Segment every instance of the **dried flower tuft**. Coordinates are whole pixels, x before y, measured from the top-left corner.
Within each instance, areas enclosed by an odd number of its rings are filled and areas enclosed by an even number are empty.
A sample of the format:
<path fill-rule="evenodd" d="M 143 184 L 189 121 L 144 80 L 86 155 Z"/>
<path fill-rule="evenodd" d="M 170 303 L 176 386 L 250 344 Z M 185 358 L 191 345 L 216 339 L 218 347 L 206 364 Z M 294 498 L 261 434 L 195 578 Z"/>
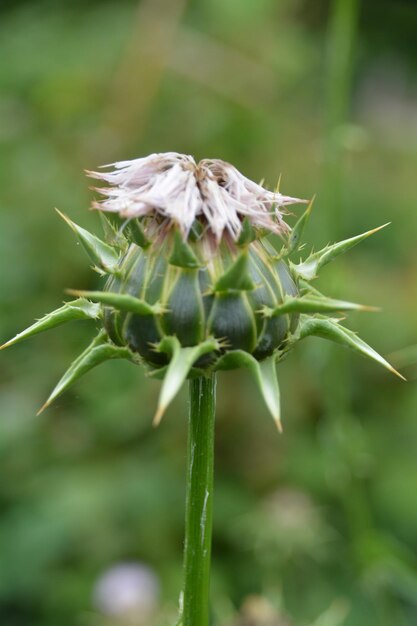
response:
<path fill-rule="evenodd" d="M 242 232 L 242 218 L 247 217 L 252 226 L 270 231 L 280 235 L 288 232 L 289 227 L 283 220 L 285 206 L 306 201 L 270 191 L 245 177 L 233 165 L 218 159 L 204 159 L 197 164 L 192 156 L 169 152 L 111 164 L 115 169 L 109 172 L 88 172 L 88 176 L 109 182 L 111 187 L 97 189 L 107 199 L 94 203 L 92 207 L 105 211 L 117 213 L 126 218 L 150 217 L 157 220 L 162 218 L 163 222 L 173 222 L 179 227 L 184 237 L 188 237 L 191 228 L 197 218 L 204 218 L 208 228 L 219 242 L 225 230 L 236 241 Z"/>

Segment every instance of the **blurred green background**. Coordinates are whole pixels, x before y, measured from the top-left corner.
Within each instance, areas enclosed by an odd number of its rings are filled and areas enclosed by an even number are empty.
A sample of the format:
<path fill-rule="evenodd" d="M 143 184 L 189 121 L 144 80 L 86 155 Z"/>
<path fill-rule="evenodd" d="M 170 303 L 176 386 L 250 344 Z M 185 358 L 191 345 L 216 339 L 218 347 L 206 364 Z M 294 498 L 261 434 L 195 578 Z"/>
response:
<path fill-rule="evenodd" d="M 117 160 L 171 150 L 231 161 L 249 177 L 273 185 L 282 173 L 282 193 L 308 198 L 318 194 L 306 238 L 315 248 L 392 220 L 393 224 L 321 272 L 327 295 L 381 306 L 383 313 L 352 315 L 347 323 L 385 356 L 417 342 L 417 79 L 417 6 L 413 0 L 220 0 L 4 1 L 0 5 L 0 338 L 5 340 L 46 312 L 60 305 L 65 287 L 93 288 L 100 283 L 70 232 L 53 210 L 55 205 L 81 224 L 99 232 L 98 217 L 87 210 L 93 196 L 82 170 Z M 407 367 L 410 382 L 404 383 L 357 356 L 312 338 L 301 345 L 279 369 L 285 432 L 280 437 L 245 373 L 222 375 L 219 383 L 212 594 L 214 626 L 370 626 L 409 626 L 417 623 L 417 407 L 416 368 Z M 147 380 L 141 370 L 123 362 L 107 363 L 88 375 L 38 419 L 33 416 L 58 378 L 94 333 L 89 322 L 81 322 L 34 338 L 0 355 L 0 624 L 6 626 L 113 626 L 133 624 L 173 625 L 181 582 L 186 436 L 186 389 L 174 403 L 157 432 L 150 425 L 160 383 Z M 155 610 L 130 618 L 106 616 L 94 595 L 98 578 L 112 566 L 126 562 L 141 563 L 152 569 L 162 589 Z"/>

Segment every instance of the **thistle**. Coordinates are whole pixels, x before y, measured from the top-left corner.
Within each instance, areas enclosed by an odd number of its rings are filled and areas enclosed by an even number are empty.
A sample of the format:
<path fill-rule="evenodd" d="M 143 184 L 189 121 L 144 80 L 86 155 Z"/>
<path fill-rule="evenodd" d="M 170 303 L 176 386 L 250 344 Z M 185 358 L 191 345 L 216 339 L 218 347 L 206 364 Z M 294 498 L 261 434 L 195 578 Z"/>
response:
<path fill-rule="evenodd" d="M 302 234 L 312 208 L 311 201 L 292 230 L 284 219 L 289 205 L 306 202 L 268 190 L 244 177 L 235 167 L 221 160 L 203 160 L 198 163 L 190 156 L 168 153 L 113 164 L 114 169 L 87 173 L 109 185 L 98 189 L 105 199 L 92 205 L 99 211 L 104 230 L 105 242 L 61 214 L 85 249 L 98 273 L 107 278 L 103 289 L 98 291 L 67 291 L 76 298 L 41 319 L 2 346 L 7 347 L 40 332 L 75 319 L 92 319 L 99 323 L 100 330 L 89 346 L 74 361 L 58 383 L 41 410 L 45 408 L 86 372 L 106 360 L 122 358 L 145 366 L 150 375 L 163 380 L 154 420 L 156 425 L 186 379 L 190 380 L 189 462 L 188 470 L 185 557 L 185 578 L 181 618 L 184 626 L 206 626 L 208 618 L 208 581 L 210 557 L 214 411 L 216 373 L 221 370 L 247 368 L 253 376 L 267 408 L 280 430 L 281 426 L 279 393 L 276 366 L 300 339 L 310 336 L 319 336 L 350 348 L 374 360 L 400 376 L 388 362 L 354 333 L 340 324 L 339 313 L 354 310 L 372 310 L 365 306 L 324 296 L 311 285 L 321 268 L 384 226 L 324 248 L 297 263 L 290 258 L 299 251 Z M 272 232 L 283 241 L 279 250 L 267 239 Z"/>

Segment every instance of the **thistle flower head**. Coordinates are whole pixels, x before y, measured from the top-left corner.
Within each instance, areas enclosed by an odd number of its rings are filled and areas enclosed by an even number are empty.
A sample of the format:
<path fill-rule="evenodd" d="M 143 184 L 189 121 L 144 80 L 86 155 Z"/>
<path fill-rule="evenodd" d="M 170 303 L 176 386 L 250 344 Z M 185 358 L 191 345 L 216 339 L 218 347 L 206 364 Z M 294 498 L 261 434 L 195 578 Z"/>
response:
<path fill-rule="evenodd" d="M 286 205 L 305 201 L 270 191 L 245 177 L 232 165 L 219 159 L 204 159 L 197 163 L 192 156 L 169 152 L 111 164 L 115 168 L 108 172 L 87 172 L 91 177 L 108 182 L 111 186 L 97 190 L 107 198 L 93 204 L 94 208 L 119 214 L 125 218 L 149 218 L 156 223 L 175 224 L 186 239 L 196 220 L 200 220 L 219 242 L 225 232 L 236 242 L 242 232 L 242 220 L 246 217 L 252 226 L 282 235 L 290 230 L 283 220 Z"/>
<path fill-rule="evenodd" d="M 163 379 L 156 417 L 157 422 L 187 377 L 240 367 L 251 371 L 272 417 L 280 424 L 280 409 L 276 365 L 299 340 L 314 335 L 342 344 L 374 360 L 396 373 L 387 361 L 334 317 L 338 312 L 370 308 L 349 302 L 327 298 L 310 284 L 322 267 L 379 229 L 328 246 L 295 264 L 290 256 L 300 250 L 299 244 L 311 210 L 311 203 L 291 230 L 284 220 L 285 207 L 302 200 L 270 191 L 243 176 L 235 167 L 223 161 L 204 159 L 197 164 L 193 157 L 172 152 L 116 163 L 113 170 L 89 175 L 105 181 L 111 186 L 99 190 L 106 198 L 92 206 L 100 210 L 106 241 L 100 239 L 62 215 L 83 245 L 98 272 L 108 278 L 103 290 L 86 292 L 68 291 L 77 297 L 46 316 L 2 346 L 6 347 L 37 333 L 75 319 L 101 320 L 102 327 L 95 339 L 73 363 L 58 383 L 44 406 L 48 405 L 89 369 L 109 359 L 121 358 L 145 365 L 151 374 Z M 279 234 L 285 243 L 279 252 L 267 238 L 270 233 Z M 106 212 L 117 215 L 116 225 L 105 217 Z"/>

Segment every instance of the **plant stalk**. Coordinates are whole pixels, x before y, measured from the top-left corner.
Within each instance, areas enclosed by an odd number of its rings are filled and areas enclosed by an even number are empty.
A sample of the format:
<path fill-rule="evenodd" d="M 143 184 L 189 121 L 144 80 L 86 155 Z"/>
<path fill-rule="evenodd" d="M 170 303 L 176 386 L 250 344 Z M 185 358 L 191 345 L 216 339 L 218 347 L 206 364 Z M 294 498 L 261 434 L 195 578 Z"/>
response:
<path fill-rule="evenodd" d="M 185 542 L 184 551 L 184 583 L 182 603 L 182 618 L 181 622 L 183 626 L 209 626 L 209 598 L 212 522 L 214 446 L 215 403 L 216 378 L 214 374 L 209 377 L 199 377 L 190 381 L 189 386 L 190 405 L 189 418 L 186 496 Z"/>

